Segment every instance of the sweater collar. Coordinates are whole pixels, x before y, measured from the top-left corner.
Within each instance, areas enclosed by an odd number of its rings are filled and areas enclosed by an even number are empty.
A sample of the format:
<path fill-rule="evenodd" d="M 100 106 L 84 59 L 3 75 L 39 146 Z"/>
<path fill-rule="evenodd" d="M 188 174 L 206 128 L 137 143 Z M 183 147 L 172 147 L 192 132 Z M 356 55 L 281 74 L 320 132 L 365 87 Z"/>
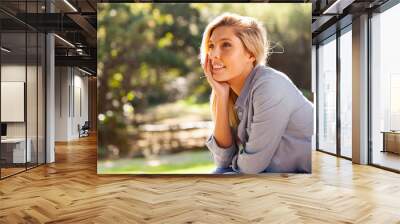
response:
<path fill-rule="evenodd" d="M 251 89 L 254 84 L 255 76 L 260 72 L 258 72 L 262 66 L 263 65 L 256 65 L 247 77 L 240 93 L 235 103 L 235 108 L 237 111 L 240 107 L 242 109 L 244 108 L 249 95 L 249 93 Z"/>

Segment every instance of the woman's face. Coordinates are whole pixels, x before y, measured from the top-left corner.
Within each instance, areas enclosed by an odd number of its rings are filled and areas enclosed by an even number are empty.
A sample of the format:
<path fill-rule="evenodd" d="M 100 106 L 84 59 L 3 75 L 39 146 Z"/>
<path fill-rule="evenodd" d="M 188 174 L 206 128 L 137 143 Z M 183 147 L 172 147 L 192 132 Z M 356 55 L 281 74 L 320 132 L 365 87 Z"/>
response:
<path fill-rule="evenodd" d="M 208 54 L 211 61 L 211 69 L 213 76 L 216 81 L 225 82 L 237 77 L 241 75 L 246 75 L 253 66 L 255 59 L 245 48 L 242 42 L 234 33 L 234 28 L 229 26 L 220 26 L 213 31 L 209 41 L 208 48 Z"/>

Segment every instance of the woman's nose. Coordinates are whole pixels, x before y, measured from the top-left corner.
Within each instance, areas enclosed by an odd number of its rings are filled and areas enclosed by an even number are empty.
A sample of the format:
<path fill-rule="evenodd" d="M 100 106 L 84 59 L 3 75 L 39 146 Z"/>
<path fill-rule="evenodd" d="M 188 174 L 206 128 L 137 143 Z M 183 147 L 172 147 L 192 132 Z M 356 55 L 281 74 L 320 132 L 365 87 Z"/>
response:
<path fill-rule="evenodd" d="M 210 50 L 209 54 L 211 59 L 219 58 L 218 59 L 220 58 L 220 54 L 219 50 L 214 48 L 215 49 Z"/>

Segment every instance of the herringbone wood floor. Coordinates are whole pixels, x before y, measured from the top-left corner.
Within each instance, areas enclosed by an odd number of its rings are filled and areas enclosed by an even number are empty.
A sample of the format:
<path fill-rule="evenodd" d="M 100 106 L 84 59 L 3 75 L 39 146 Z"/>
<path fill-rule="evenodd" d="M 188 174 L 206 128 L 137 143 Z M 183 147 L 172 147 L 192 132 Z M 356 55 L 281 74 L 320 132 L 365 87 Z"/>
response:
<path fill-rule="evenodd" d="M 0 181 L 0 223 L 178 223 L 374 223 L 400 223 L 400 175 L 368 166 L 353 165 L 351 162 L 318 152 L 313 152 L 313 175 L 280 175 L 246 176 L 131 176 L 124 175 L 112 176 L 100 176 L 96 174 L 96 138 L 90 137 L 67 144 L 58 144 L 56 148 L 56 163 L 36 168 L 4 180 Z"/>

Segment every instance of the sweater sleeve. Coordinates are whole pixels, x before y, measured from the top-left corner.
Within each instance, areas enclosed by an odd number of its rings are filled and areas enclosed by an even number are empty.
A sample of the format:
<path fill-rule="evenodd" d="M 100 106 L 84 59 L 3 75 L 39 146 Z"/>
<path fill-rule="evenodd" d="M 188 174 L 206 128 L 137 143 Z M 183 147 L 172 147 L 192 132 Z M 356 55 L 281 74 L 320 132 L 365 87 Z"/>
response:
<path fill-rule="evenodd" d="M 223 148 L 219 146 L 218 145 L 213 135 L 211 135 L 205 143 L 207 147 L 211 152 L 213 156 L 214 162 L 218 168 L 225 168 L 229 167 L 232 163 L 232 159 L 234 155 L 235 155 L 237 151 L 237 147 L 234 141 L 232 145 L 231 146 L 227 148 Z"/>

